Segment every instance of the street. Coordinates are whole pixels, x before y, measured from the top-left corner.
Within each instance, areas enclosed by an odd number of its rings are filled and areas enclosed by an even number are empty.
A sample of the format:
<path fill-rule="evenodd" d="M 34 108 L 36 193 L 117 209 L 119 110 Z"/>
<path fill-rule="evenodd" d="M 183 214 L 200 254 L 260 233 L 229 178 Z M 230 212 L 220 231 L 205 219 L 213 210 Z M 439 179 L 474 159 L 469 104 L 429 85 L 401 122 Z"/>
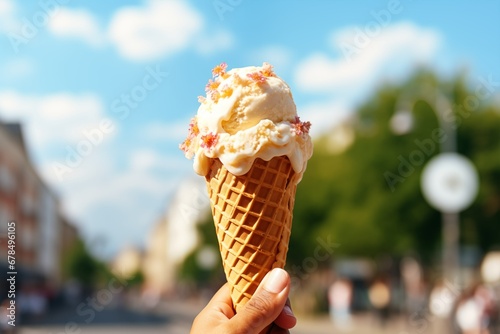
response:
<path fill-rule="evenodd" d="M 188 334 L 195 315 L 203 308 L 203 303 L 189 302 L 162 303 L 154 313 L 148 313 L 123 309 L 115 307 L 97 312 L 91 322 L 87 324 L 83 319 L 77 319 L 73 310 L 63 310 L 45 317 L 40 325 L 34 322 L 21 328 L 20 334 L 130 334 L 134 333 L 147 334 L 158 334 L 162 333 L 175 334 Z M 298 316 L 297 326 L 290 332 L 294 334 L 320 334 L 343 333 L 398 334 L 423 333 L 444 333 L 442 325 L 438 320 L 430 319 L 416 323 L 413 328 L 401 317 L 392 318 L 385 326 L 381 325 L 375 317 L 370 314 L 358 314 L 353 316 L 348 327 L 342 328 L 336 328 L 327 315 L 313 317 L 309 316 Z"/>

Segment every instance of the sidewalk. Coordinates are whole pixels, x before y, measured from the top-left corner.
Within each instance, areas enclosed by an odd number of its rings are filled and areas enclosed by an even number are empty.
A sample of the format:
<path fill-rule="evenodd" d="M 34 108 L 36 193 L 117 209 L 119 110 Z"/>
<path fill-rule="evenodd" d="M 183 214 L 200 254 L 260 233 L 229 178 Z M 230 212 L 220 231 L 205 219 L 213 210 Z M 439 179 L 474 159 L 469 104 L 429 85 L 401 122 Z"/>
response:
<path fill-rule="evenodd" d="M 356 315 L 352 320 L 350 328 L 343 329 L 335 327 L 327 316 L 317 317 L 299 317 L 297 326 L 291 330 L 291 334 L 343 334 L 347 333 L 358 334 L 409 334 L 413 333 L 426 334 L 441 334 L 446 333 L 430 322 L 427 327 L 422 327 L 423 323 L 419 323 L 421 327 L 413 327 L 406 325 L 404 318 L 397 318 L 390 321 L 385 327 L 381 327 L 373 317 L 369 315 Z M 182 318 L 171 318 L 172 320 L 162 324 L 156 324 L 152 323 L 148 324 L 143 323 L 126 325 L 122 324 L 104 325 L 91 325 L 79 327 L 79 334 L 135 334 L 139 333 L 144 334 L 189 334 L 192 319 L 187 317 Z M 32 326 L 21 329 L 19 333 L 24 334 L 45 334 L 72 333 L 72 331 L 64 327 L 64 325 L 56 326 Z"/>
<path fill-rule="evenodd" d="M 425 334 L 446 334 L 444 325 L 440 319 L 420 319 L 411 323 L 403 316 L 393 317 L 383 327 L 376 317 L 368 313 L 354 315 L 351 320 L 350 326 L 342 328 L 334 325 L 328 316 L 310 317 L 298 317 L 298 321 L 297 325 L 291 332 L 294 334 L 342 334 L 346 333 L 359 334 L 410 334 L 414 333 Z"/>

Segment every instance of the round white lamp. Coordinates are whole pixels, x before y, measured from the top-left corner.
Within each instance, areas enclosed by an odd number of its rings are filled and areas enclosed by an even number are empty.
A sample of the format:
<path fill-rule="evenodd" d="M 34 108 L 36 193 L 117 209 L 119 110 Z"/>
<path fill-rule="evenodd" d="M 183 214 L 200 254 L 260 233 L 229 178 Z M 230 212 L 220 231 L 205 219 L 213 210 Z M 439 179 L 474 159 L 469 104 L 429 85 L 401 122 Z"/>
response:
<path fill-rule="evenodd" d="M 477 195 L 478 187 L 478 175 L 473 164 L 465 157 L 456 153 L 442 153 L 430 160 L 424 169 L 421 180 L 421 185 L 424 196 L 431 205 L 442 212 L 449 213 L 457 213 L 465 209 L 471 204 Z"/>

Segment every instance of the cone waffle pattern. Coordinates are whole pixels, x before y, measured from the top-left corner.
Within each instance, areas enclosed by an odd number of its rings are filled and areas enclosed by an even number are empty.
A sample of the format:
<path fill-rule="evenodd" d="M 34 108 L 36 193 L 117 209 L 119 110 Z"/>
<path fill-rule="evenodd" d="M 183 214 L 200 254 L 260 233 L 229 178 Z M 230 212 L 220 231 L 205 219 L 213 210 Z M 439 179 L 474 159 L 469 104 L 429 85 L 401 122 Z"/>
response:
<path fill-rule="evenodd" d="M 206 178 L 208 191 L 225 274 L 231 288 L 231 295 L 234 307 L 237 312 L 249 300 L 268 271 L 277 267 L 284 268 L 291 229 L 292 218 L 296 187 L 296 183 L 293 178 L 297 175 L 294 171 L 287 157 L 276 157 L 268 161 L 257 159 L 247 174 L 240 176 L 236 176 L 230 173 L 218 159 L 214 160 L 209 173 Z"/>

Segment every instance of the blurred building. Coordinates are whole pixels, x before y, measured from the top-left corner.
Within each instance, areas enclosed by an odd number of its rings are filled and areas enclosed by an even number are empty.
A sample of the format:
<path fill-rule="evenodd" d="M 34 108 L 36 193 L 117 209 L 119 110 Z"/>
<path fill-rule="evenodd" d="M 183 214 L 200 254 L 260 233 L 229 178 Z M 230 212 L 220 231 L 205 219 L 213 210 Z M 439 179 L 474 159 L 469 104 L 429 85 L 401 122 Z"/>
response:
<path fill-rule="evenodd" d="M 163 294 L 171 289 L 175 283 L 172 273 L 172 265 L 168 262 L 167 245 L 168 240 L 166 231 L 167 225 L 163 217 L 154 227 L 147 241 L 147 247 L 143 264 L 143 271 L 145 279 L 145 286 L 147 290 L 152 291 L 158 295 Z"/>
<path fill-rule="evenodd" d="M 111 265 L 113 273 L 117 275 L 122 278 L 130 278 L 134 275 L 141 270 L 141 264 L 143 257 L 143 255 L 140 250 L 131 246 L 129 246 L 122 249 L 115 258 Z"/>
<path fill-rule="evenodd" d="M 16 268 L 20 280 L 38 280 L 50 282 L 55 288 L 61 283 L 62 277 L 61 265 L 62 257 L 75 242 L 78 237 L 76 229 L 61 216 L 58 198 L 54 193 L 42 180 L 30 162 L 23 137 L 21 125 L 16 123 L 0 123 L 0 244 L 1 254 L 7 254 L 8 238 L 7 224 L 12 221 L 16 223 L 15 234 L 15 254 Z M 3 255 L 0 259 L 0 267 L 7 268 L 7 257 Z"/>
<path fill-rule="evenodd" d="M 143 271 L 147 288 L 160 294 L 169 293 L 175 289 L 178 270 L 186 257 L 194 250 L 198 243 L 197 224 L 209 213 L 209 200 L 203 178 L 198 177 L 184 181 L 179 187 L 177 191 L 164 214 L 153 229 L 146 247 Z"/>

